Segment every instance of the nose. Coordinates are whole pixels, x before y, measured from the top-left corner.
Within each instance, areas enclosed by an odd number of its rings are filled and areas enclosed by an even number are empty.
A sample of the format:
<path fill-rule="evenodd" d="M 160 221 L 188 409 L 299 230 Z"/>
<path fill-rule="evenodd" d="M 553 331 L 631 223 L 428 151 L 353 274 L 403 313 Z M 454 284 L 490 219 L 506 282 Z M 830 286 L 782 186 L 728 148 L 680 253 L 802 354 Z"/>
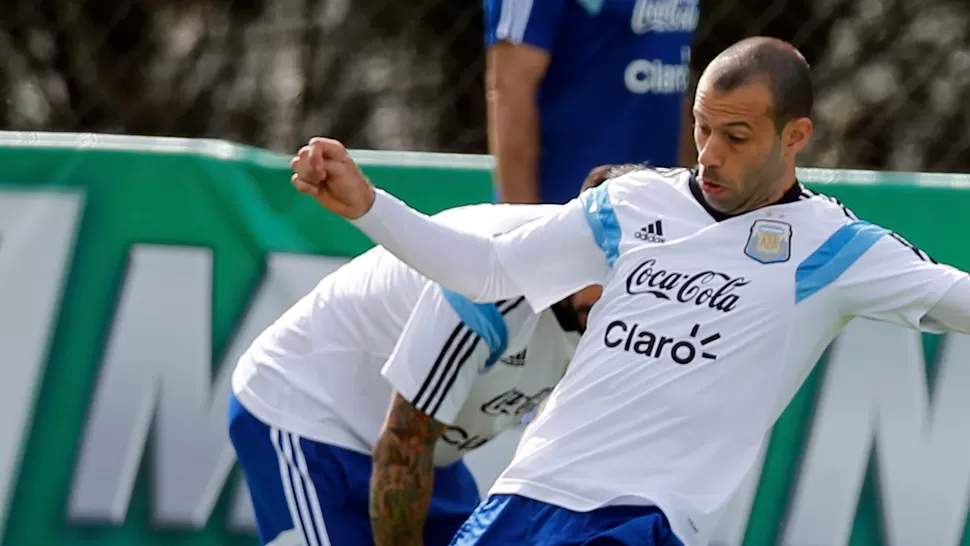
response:
<path fill-rule="evenodd" d="M 718 168 L 722 166 L 723 162 L 723 155 L 721 152 L 721 147 L 717 143 L 718 138 L 713 137 L 709 137 L 703 144 L 698 151 L 698 164 L 708 168 Z"/>

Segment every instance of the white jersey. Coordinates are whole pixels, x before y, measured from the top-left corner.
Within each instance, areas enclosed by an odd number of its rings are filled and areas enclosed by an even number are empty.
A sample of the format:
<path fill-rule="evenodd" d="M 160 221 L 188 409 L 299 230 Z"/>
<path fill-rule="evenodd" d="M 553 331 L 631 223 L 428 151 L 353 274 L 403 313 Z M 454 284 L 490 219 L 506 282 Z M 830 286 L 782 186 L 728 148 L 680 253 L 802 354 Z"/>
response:
<path fill-rule="evenodd" d="M 240 402 L 261 421 L 310 439 L 369 454 L 380 433 L 394 388 L 426 414 L 450 426 L 436 447 L 435 464 L 447 465 L 515 424 L 550 393 L 563 374 L 579 340 L 579 334 L 564 332 L 550 309 L 536 315 L 520 297 L 493 304 L 475 304 L 428 281 L 378 246 L 353 260 L 323 280 L 258 337 L 238 363 L 232 378 L 233 390 Z M 437 216 L 439 221 L 488 235 L 510 229 L 549 212 L 547 206 L 478 205 L 449 210 Z"/>
<path fill-rule="evenodd" d="M 690 170 L 647 171 L 616 178 L 562 207 L 559 212 L 489 241 L 434 229 L 411 211 L 382 193 L 375 204 L 376 211 L 356 224 L 443 285 L 457 287 L 484 301 L 514 289 L 539 310 L 592 281 L 605 284 L 604 294 L 589 315 L 587 330 L 565 376 L 548 400 L 546 409 L 526 431 L 512 462 L 489 493 L 520 495 L 576 511 L 589 511 L 605 505 L 658 505 L 667 516 L 675 533 L 688 546 L 707 544 L 723 508 L 752 469 L 767 434 L 834 336 L 854 316 L 935 331 L 926 314 L 966 273 L 935 262 L 890 231 L 858 220 L 838 202 L 796 186 L 780 203 L 727 219 L 706 206 Z M 451 268 L 403 239 L 403 235 L 472 248 L 483 259 Z M 391 234 L 383 225 L 393 221 L 402 235 Z"/>

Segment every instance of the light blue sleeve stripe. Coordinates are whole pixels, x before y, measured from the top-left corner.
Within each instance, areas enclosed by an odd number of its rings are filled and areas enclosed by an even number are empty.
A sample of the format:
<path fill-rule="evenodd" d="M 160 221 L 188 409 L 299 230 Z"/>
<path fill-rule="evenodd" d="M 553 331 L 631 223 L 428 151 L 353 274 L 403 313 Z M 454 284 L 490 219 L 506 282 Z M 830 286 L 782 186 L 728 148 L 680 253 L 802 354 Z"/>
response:
<path fill-rule="evenodd" d="M 799 265 L 795 274 L 795 298 L 796 304 L 816 293 L 834 282 L 882 237 L 889 233 L 887 229 L 862 221 L 856 221 L 842 227 L 834 233 L 812 254 Z"/>
<path fill-rule="evenodd" d="M 583 192 L 579 198 L 584 207 L 587 221 L 593 233 L 594 238 L 597 244 L 602 250 L 607 264 L 612 268 L 619 254 L 618 248 L 621 237 L 620 227 L 609 199 L 608 187 L 609 181 L 599 186 Z"/>
<path fill-rule="evenodd" d="M 503 316 L 494 303 L 486 304 L 473 302 L 469 299 L 457 293 L 442 288 L 446 300 L 456 312 L 462 322 L 485 342 L 489 351 L 489 358 L 486 363 L 486 367 L 490 366 L 496 362 L 507 349 L 508 339 L 508 332 L 506 323 Z"/>

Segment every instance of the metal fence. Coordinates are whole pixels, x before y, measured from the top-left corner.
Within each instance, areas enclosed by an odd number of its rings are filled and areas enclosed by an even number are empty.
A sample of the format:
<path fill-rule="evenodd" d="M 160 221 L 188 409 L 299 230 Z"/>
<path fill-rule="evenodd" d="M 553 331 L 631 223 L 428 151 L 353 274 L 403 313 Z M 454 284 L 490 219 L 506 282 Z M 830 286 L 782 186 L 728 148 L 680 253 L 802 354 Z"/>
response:
<path fill-rule="evenodd" d="M 479 0 L 11 0 L 0 4 L 0 129 L 78 131 L 223 138 L 279 150 L 291 150 L 313 134 L 332 134 L 356 148 L 400 149 L 484 153 L 483 16 Z M 696 71 L 727 45 L 745 36 L 759 34 L 781 37 L 799 46 L 813 65 L 818 87 L 817 135 L 803 162 L 810 166 L 970 172 L 970 101 L 963 98 L 970 89 L 970 5 L 964 0 L 703 0 L 692 56 Z"/>

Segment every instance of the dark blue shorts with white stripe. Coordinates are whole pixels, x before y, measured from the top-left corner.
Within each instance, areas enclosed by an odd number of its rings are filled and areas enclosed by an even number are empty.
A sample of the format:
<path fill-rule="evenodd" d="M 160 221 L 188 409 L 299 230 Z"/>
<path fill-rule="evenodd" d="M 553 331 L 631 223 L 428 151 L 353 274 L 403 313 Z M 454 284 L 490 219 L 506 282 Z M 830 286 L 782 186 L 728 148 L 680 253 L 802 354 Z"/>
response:
<path fill-rule="evenodd" d="M 372 460 L 368 455 L 307 439 L 264 423 L 247 411 L 232 395 L 229 401 L 229 434 L 250 491 L 261 544 L 269 546 L 335 546 L 373 544 L 368 508 L 368 499 Z M 464 463 L 459 462 L 436 471 L 434 493 L 425 528 L 425 546 L 446 546 L 480 501 L 474 477 Z"/>

